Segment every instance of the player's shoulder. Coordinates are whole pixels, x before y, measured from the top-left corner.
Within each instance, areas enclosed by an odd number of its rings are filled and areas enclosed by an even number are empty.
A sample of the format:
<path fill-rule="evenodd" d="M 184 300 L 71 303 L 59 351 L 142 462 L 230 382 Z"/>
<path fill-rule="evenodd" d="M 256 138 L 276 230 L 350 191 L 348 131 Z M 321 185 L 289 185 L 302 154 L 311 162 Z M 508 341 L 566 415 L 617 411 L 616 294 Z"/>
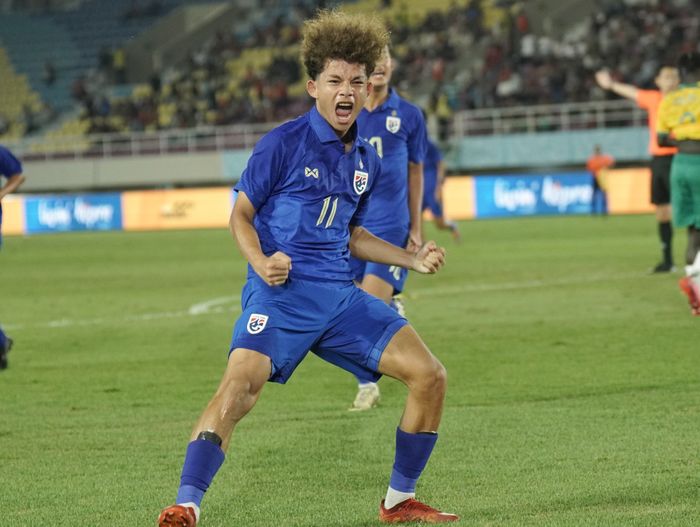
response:
<path fill-rule="evenodd" d="M 274 128 L 261 137 L 256 144 L 255 149 L 258 151 L 264 151 L 285 150 L 299 142 L 305 137 L 304 131 L 309 125 L 307 115 L 303 115 L 292 120 L 286 122 Z"/>
<path fill-rule="evenodd" d="M 399 109 L 403 115 L 415 118 L 423 119 L 423 113 L 420 107 L 414 103 L 397 93 Z"/>

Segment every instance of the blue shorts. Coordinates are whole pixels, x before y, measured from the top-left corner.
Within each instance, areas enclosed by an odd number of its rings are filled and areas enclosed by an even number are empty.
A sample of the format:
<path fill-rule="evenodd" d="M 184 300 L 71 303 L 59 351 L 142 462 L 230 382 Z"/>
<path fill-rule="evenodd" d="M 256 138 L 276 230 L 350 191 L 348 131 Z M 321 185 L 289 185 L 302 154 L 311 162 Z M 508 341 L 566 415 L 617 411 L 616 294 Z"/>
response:
<path fill-rule="evenodd" d="M 371 262 L 351 257 L 350 260 L 351 270 L 355 281 L 359 283 L 366 275 L 371 274 L 376 276 L 393 286 L 394 294 L 401 293 L 408 275 L 408 271 L 404 268 Z M 397 229 L 389 231 L 379 232 L 369 231 L 376 236 L 399 247 L 405 247 L 408 241 L 408 229 Z"/>
<path fill-rule="evenodd" d="M 443 217 L 443 211 L 442 204 L 435 199 L 434 194 L 428 195 L 429 194 L 424 194 L 422 210 L 430 209 L 431 212 L 434 217 Z"/>
<path fill-rule="evenodd" d="M 285 383 L 309 351 L 330 362 L 362 378 L 378 380 L 381 376 L 377 371 L 380 358 L 386 346 L 397 331 L 408 322 L 382 301 L 364 292 L 352 283 L 317 282 L 290 278 L 283 286 L 270 287 L 258 277 L 252 277 L 242 290 L 242 314 L 235 324 L 230 351 L 239 348 L 251 349 L 270 357 L 272 364 L 270 381 Z"/>

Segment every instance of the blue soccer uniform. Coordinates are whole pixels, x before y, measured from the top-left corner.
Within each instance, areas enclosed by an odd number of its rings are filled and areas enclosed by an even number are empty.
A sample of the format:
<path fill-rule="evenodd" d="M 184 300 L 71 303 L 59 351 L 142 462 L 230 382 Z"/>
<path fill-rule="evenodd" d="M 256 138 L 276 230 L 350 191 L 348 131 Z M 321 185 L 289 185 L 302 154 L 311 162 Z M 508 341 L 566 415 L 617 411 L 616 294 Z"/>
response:
<path fill-rule="evenodd" d="M 374 146 L 382 161 L 382 174 L 373 191 L 369 208 L 363 226 L 373 234 L 393 244 L 403 247 L 407 244 L 410 227 L 410 217 L 408 199 L 408 184 L 409 162 L 418 164 L 424 162 L 426 152 L 427 138 L 425 123 L 421 110 L 416 106 L 402 98 L 391 88 L 387 99 L 378 107 L 371 112 L 366 109 L 362 110 L 357 120 L 361 136 L 365 138 Z M 407 271 L 402 268 L 358 260 L 353 258 L 352 262 L 355 279 L 360 282 L 365 274 L 372 274 L 393 285 L 395 294 L 401 292 L 407 276 Z"/>
<path fill-rule="evenodd" d="M 19 160 L 6 148 L 0 145 L 0 176 L 2 176 L 9 179 L 11 177 L 22 173 L 22 166 Z M 2 225 L 2 202 L 0 199 L 0 230 Z M 0 231 L 0 247 L 2 243 L 2 239 L 1 230 Z"/>
<path fill-rule="evenodd" d="M 424 163 L 424 189 L 422 209 L 424 210 L 429 209 L 435 217 L 442 217 L 443 213 L 442 204 L 436 198 L 436 193 L 438 173 L 438 167 L 443 158 L 440 151 L 433 141 L 428 139 L 426 155 Z"/>
<path fill-rule="evenodd" d="M 348 153 L 336 133 L 314 107 L 310 112 L 275 129 L 258 142 L 236 189 L 247 196 L 255 209 L 254 225 L 264 254 L 269 256 L 280 250 L 293 260 L 289 280 L 279 288 L 267 285 L 249 265 L 248 280 L 242 292 L 242 315 L 235 324 L 231 348 L 253 349 L 270 357 L 274 369 L 270 380 L 284 383 L 309 350 L 352 373 L 379 378 L 376 372 L 382 351 L 392 337 L 407 322 L 385 304 L 354 286 L 349 253 L 350 226 L 361 226 L 367 214 L 369 195 L 374 192 L 382 170 L 379 156 L 366 141 L 356 137 L 352 148 Z"/>

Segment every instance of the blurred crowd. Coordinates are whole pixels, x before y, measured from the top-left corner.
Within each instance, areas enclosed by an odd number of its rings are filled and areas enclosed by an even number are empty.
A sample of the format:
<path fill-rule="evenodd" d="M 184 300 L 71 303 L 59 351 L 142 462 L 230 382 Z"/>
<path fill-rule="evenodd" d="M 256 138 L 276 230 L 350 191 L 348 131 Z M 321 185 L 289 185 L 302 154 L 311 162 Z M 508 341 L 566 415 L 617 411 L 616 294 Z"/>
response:
<path fill-rule="evenodd" d="M 532 24 L 524 2 L 503 0 L 485 9 L 482 0 L 454 0 L 448 10 L 434 11 L 416 21 L 403 0 L 385 0 L 383 7 L 398 3 L 390 22 L 394 58 L 398 61 L 394 82 L 401 92 L 425 108 L 436 119 L 443 137 L 454 111 L 504 106 L 590 101 L 608 96 L 596 87 L 592 74 L 601 67 L 609 67 L 617 79 L 640 86 L 650 86 L 659 64 L 674 63 L 681 52 L 697 48 L 699 16 L 691 0 L 670 2 L 619 0 L 600 2 L 592 15 L 565 28 L 547 28 L 541 19 Z M 191 52 L 185 64 L 154 74 L 150 81 L 115 97 L 113 86 L 126 82 L 123 50 L 102 50 L 97 75 L 75 79 L 72 96 L 79 101 L 91 132 L 135 131 L 260 122 L 278 122 L 306 111 L 311 103 L 303 88 L 303 73 L 297 57 L 302 22 L 326 3 L 322 1 L 298 0 L 289 11 L 256 24 L 243 36 L 232 31 L 220 31 L 202 48 Z M 267 51 L 241 68 L 240 55 L 253 48 Z M 275 2 L 262 1 L 262 7 L 273 7 Z"/>

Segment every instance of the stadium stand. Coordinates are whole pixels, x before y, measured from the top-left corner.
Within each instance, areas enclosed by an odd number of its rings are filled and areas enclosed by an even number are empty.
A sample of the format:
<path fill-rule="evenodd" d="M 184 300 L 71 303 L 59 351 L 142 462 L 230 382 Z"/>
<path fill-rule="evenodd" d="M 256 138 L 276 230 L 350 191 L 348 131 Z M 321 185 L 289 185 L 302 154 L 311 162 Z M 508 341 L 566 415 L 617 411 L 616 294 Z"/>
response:
<path fill-rule="evenodd" d="M 539 0 L 532 2 L 501 0 L 431 0 L 361 0 L 343 4 L 345 9 L 381 12 L 393 30 L 394 57 L 400 62 L 393 81 L 403 93 L 428 110 L 443 139 L 455 133 L 482 133 L 551 130 L 558 113 L 572 111 L 579 127 L 598 126 L 602 120 L 587 104 L 609 98 L 593 82 L 593 72 L 601 66 L 611 67 L 617 79 L 648 87 L 658 64 L 698 45 L 698 15 L 688 0 L 670 3 L 641 0 L 617 0 L 595 4 L 579 0 Z M 309 105 L 297 59 L 300 24 L 316 7 L 333 3 L 310 0 L 266 2 L 244 12 L 229 31 L 220 31 L 182 63 L 166 65 L 156 76 L 123 86 L 113 70 L 113 54 L 123 43 L 178 6 L 193 3 L 182 0 L 165 0 L 152 5 L 145 2 L 128 4 L 98 0 L 86 0 L 75 9 L 40 15 L 16 14 L 0 16 L 0 33 L 17 72 L 25 75 L 42 99 L 61 111 L 78 103 L 82 113 L 79 121 L 64 118 L 51 132 L 56 138 L 69 133 L 119 133 L 277 122 L 300 113 Z M 527 113 L 527 123 L 502 126 L 466 126 L 465 112 L 478 119 L 491 110 L 498 120 Z M 20 42 L 31 22 L 32 32 L 50 36 L 18 52 Z M 619 120 L 622 125 L 637 123 L 637 115 Z M 567 111 L 547 105 L 573 104 Z M 61 58 L 51 56 L 52 49 L 61 49 Z M 91 70 L 103 71 L 101 76 L 86 74 Z M 54 68 L 52 83 L 45 80 Z M 116 16 L 121 24 L 109 22 Z"/>

